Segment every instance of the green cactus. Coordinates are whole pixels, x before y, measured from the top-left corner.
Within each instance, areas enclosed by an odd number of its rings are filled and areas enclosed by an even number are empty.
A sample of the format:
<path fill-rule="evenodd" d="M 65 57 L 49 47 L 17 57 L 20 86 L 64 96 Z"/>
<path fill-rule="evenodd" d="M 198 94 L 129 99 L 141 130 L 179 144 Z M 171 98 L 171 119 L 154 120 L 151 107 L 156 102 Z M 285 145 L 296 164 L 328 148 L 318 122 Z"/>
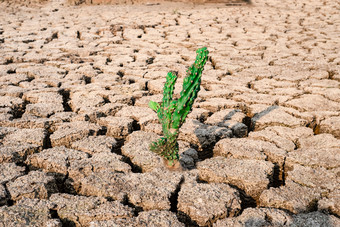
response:
<path fill-rule="evenodd" d="M 179 159 L 178 153 L 179 149 L 177 141 L 179 129 L 185 121 L 186 117 L 191 112 L 194 101 L 200 89 L 201 77 L 205 64 L 208 58 L 208 51 L 206 47 L 196 50 L 197 55 L 194 63 L 187 71 L 187 75 L 183 81 L 183 87 L 178 100 L 173 100 L 172 96 L 174 91 L 175 83 L 177 79 L 177 74 L 174 72 L 169 72 L 166 77 L 166 82 L 163 91 L 163 98 L 161 104 L 151 101 L 149 103 L 149 107 L 157 113 L 159 120 L 162 125 L 163 134 L 164 136 L 156 142 L 153 142 L 150 146 L 150 150 L 164 157 L 170 166 L 174 165 L 174 161 Z"/>

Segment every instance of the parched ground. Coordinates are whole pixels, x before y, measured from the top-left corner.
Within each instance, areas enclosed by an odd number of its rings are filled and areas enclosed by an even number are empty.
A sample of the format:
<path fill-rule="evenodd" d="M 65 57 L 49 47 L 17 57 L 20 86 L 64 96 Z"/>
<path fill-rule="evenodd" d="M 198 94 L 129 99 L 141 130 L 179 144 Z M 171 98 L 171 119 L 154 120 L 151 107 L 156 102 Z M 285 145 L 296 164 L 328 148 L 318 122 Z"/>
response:
<path fill-rule="evenodd" d="M 339 2 L 331 0 L 255 0 L 250 4 L 197 4 L 168 2 L 128 5 L 71 6 L 61 0 L 42 3 L 35 1 L 29 6 L 0 2 L 0 226 L 223 226 L 340 226 L 340 31 Z M 194 61 L 195 50 L 204 46 L 208 48 L 210 57 L 203 74 L 201 87 L 192 112 L 181 129 L 179 137 L 182 168 L 172 171 L 168 170 L 160 157 L 149 151 L 148 146 L 162 134 L 156 114 L 147 107 L 149 100 L 161 101 L 166 72 L 177 71 L 179 76 L 175 93 L 179 93 L 186 70 Z"/>

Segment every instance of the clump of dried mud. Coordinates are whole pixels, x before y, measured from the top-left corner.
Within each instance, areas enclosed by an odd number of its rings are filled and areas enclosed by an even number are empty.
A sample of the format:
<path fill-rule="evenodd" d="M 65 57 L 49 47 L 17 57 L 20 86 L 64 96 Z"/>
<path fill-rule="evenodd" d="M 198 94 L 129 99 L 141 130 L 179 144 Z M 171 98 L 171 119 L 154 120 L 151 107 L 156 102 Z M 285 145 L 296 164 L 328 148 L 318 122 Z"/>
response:
<path fill-rule="evenodd" d="M 0 2 L 0 152 L 0 225 L 61 226 L 282 226 L 340 226 L 340 174 L 340 106 L 339 43 L 340 25 L 337 19 L 340 5 L 335 1 L 326 0 L 252 1 L 251 5 L 171 3 L 123 5 L 73 6 L 62 0 L 56 0 L 29 7 Z M 179 84 L 174 93 L 179 93 L 186 70 L 194 61 L 196 48 L 208 46 L 211 55 L 203 73 L 201 89 L 192 112 L 181 129 L 179 137 L 181 167 L 174 171 L 165 168 L 162 158 L 149 151 L 149 144 L 161 136 L 161 128 L 156 115 L 147 105 L 150 100 L 160 101 L 166 74 L 169 70 L 179 71 Z"/>

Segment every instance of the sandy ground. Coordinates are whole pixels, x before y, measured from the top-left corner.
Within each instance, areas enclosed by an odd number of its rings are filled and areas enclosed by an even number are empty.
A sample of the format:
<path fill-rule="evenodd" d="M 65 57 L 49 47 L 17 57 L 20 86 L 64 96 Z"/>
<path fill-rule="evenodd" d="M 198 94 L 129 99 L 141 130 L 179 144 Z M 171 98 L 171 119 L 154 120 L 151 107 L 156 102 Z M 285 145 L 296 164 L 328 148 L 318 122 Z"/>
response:
<path fill-rule="evenodd" d="M 70 6 L 61 0 L 54 0 L 42 5 L 29 6 L 0 2 L 0 122 L 0 226 L 340 226 L 340 31 L 339 2 L 330 0 L 255 0 L 246 5 L 173 3 L 126 5 Z M 203 74 L 201 87 L 192 112 L 181 129 L 179 138 L 182 167 L 175 171 L 165 168 L 162 159 L 148 150 L 148 145 L 162 134 L 156 114 L 147 107 L 149 100 L 160 101 L 167 71 L 178 71 L 179 77 L 175 91 L 178 95 L 186 70 L 195 59 L 195 50 L 204 46 L 208 48 L 210 57 Z"/>

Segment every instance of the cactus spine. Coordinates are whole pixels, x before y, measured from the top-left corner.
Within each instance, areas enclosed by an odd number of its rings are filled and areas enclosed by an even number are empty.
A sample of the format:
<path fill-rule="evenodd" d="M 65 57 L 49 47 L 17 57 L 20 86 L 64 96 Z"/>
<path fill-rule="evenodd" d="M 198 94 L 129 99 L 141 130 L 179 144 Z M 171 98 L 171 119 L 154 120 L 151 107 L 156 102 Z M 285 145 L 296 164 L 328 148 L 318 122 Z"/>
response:
<path fill-rule="evenodd" d="M 194 101 L 200 89 L 201 77 L 205 64 L 208 58 L 208 51 L 206 47 L 196 50 L 197 55 L 194 64 L 187 70 L 187 74 L 183 81 L 183 87 L 178 100 L 173 100 L 173 95 L 176 79 L 177 81 L 177 73 L 173 72 L 169 72 L 166 77 L 166 82 L 163 91 L 163 98 L 161 104 L 151 101 L 149 103 L 149 107 L 154 110 L 157 114 L 162 127 L 164 137 L 155 142 L 150 145 L 150 150 L 162 156 L 167 159 L 170 166 L 174 164 L 174 161 L 179 159 L 178 153 L 179 149 L 177 141 L 179 129 L 185 121 L 186 117 L 191 112 Z"/>

